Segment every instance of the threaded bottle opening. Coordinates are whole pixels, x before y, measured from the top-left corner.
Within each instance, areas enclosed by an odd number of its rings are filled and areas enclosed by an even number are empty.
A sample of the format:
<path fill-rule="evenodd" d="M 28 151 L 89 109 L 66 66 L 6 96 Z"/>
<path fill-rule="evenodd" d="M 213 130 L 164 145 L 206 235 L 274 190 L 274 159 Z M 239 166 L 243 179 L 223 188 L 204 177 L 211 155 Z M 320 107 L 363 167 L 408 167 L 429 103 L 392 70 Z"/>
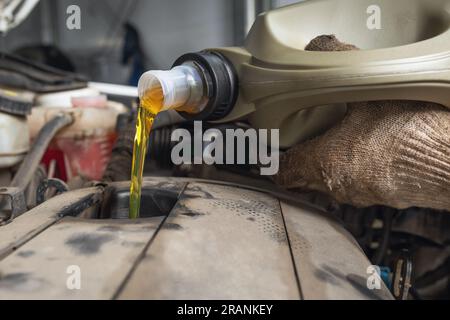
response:
<path fill-rule="evenodd" d="M 164 98 L 162 110 L 175 109 L 185 109 L 189 107 L 195 107 L 199 112 L 202 106 L 204 98 L 203 82 L 201 77 L 195 67 L 187 65 L 181 65 L 165 71 L 157 70 L 148 71 L 141 76 L 138 86 L 138 94 L 141 99 L 147 91 L 160 87 L 162 88 Z"/>

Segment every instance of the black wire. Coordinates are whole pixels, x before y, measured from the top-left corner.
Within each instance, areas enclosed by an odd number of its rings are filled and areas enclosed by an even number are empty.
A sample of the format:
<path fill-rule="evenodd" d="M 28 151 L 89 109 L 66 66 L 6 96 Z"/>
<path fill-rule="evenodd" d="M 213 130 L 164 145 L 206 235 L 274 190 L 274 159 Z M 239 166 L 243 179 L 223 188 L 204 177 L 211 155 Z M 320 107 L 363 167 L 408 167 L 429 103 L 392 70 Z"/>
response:
<path fill-rule="evenodd" d="M 385 208 L 383 214 L 383 232 L 380 244 L 373 256 L 372 262 L 376 265 L 380 265 L 383 261 L 389 246 L 390 237 L 392 226 L 393 216 L 395 212 L 395 209 L 389 208 Z"/>

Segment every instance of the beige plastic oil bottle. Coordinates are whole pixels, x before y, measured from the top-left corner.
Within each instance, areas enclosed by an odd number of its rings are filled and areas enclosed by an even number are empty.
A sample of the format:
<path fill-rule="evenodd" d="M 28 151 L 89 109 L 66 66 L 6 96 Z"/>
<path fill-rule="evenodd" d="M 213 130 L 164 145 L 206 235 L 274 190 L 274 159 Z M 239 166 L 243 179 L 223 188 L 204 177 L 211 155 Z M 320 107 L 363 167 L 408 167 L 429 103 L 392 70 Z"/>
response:
<path fill-rule="evenodd" d="M 288 148 L 325 131 L 343 118 L 346 111 L 346 103 L 373 100 L 414 100 L 434 102 L 450 107 L 450 0 L 312 0 L 267 12 L 258 17 L 249 33 L 244 47 L 214 48 L 195 53 L 185 54 L 175 61 L 173 69 L 168 71 L 150 71 L 143 74 L 139 83 L 139 92 L 141 97 L 157 83 L 162 89 L 162 110 L 172 108 L 188 119 L 215 122 L 226 122 L 244 119 L 257 129 L 280 129 L 280 148 Z M 325 34 L 335 34 L 340 41 L 356 45 L 362 50 L 339 52 L 320 52 L 304 51 L 305 46 L 314 38 Z M 373 24 L 372 20 L 377 18 L 379 23 Z"/>
<path fill-rule="evenodd" d="M 244 47 L 215 48 L 182 56 L 175 62 L 174 66 L 187 66 L 203 80 L 196 87 L 204 93 L 201 106 L 197 106 L 196 114 L 179 112 L 189 119 L 224 122 L 245 118 L 256 128 L 280 128 L 280 146 L 286 148 L 317 134 L 341 119 L 346 110 L 344 103 L 371 100 L 402 99 L 428 101 L 450 106 L 450 0 L 312 0 L 270 11 L 259 16 L 250 31 Z M 363 50 L 347 52 L 320 52 L 304 51 L 305 46 L 315 37 L 324 34 L 335 34 L 340 41 L 356 45 Z M 380 29 L 371 29 L 372 10 L 380 9 Z"/>

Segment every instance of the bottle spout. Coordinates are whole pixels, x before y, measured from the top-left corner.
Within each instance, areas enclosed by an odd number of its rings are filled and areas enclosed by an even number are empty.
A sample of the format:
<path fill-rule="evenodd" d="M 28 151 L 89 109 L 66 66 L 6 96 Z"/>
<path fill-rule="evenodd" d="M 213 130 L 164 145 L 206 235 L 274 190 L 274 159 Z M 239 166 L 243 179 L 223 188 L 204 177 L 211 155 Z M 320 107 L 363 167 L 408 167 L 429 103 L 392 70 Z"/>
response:
<path fill-rule="evenodd" d="M 172 109 L 179 111 L 184 111 L 192 113 L 200 113 L 206 102 L 204 96 L 204 91 L 203 81 L 199 73 L 195 67 L 187 65 L 180 65 L 168 70 L 153 70 L 145 72 L 141 77 L 138 84 L 138 92 L 139 98 L 143 97 L 147 91 L 161 87 L 163 94 L 163 105 L 161 111 Z"/>
<path fill-rule="evenodd" d="M 236 72 L 232 64 L 223 56 L 217 52 L 209 51 L 204 51 L 196 53 L 189 53 L 182 56 L 176 60 L 172 69 L 164 71 L 156 70 L 145 72 L 141 77 L 138 84 L 138 94 L 141 99 L 149 89 L 160 87 L 163 93 L 163 105 L 161 110 L 174 109 L 187 120 L 198 120 L 213 121 L 224 118 L 231 111 L 235 104 L 238 94 L 238 82 Z"/>

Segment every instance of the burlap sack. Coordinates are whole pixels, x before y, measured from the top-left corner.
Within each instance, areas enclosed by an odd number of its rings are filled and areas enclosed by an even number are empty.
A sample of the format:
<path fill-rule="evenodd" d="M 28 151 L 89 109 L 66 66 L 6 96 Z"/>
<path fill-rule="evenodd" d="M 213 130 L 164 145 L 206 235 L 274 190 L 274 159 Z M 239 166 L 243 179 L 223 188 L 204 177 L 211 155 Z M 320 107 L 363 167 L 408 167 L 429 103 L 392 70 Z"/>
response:
<path fill-rule="evenodd" d="M 374 205 L 384 205 L 398 208 L 421 207 L 450 210 L 450 111 L 439 105 L 431 103 L 411 101 L 376 101 L 349 104 L 348 114 L 342 122 L 318 137 L 294 147 L 281 156 L 279 173 L 275 179 L 277 183 L 288 189 L 315 190 L 329 194 L 339 202 L 362 207 Z M 320 36 L 312 41 L 307 48 L 321 51 L 352 50 L 354 46 L 340 43 L 334 36 Z"/>

